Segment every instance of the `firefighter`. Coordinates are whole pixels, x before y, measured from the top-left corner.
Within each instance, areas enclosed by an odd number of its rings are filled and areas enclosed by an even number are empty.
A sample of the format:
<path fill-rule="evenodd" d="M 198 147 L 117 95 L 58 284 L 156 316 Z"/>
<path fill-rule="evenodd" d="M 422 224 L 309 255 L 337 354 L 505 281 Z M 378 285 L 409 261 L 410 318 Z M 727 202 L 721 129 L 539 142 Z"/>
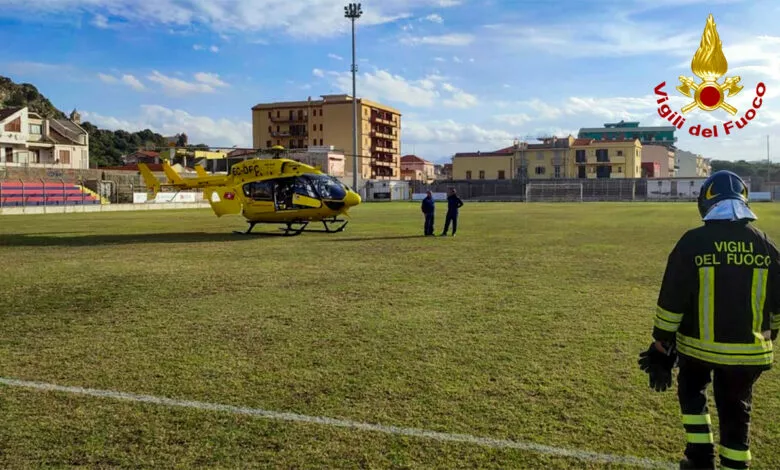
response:
<path fill-rule="evenodd" d="M 680 469 L 715 469 L 715 449 L 706 391 L 711 381 L 719 420 L 719 456 L 722 469 L 747 469 L 750 463 L 749 432 L 753 387 L 760 375 L 771 368 L 774 344 L 780 327 L 780 256 L 776 244 L 765 234 L 750 223 L 758 218 L 748 206 L 748 190 L 743 180 L 733 172 L 719 171 L 710 176 L 702 185 L 698 198 L 698 209 L 705 224 L 684 234 L 669 255 L 658 299 L 650 348 L 640 355 L 640 367 L 649 374 L 651 388 L 662 392 L 672 385 L 672 369 L 679 365 L 677 394 L 687 441 Z"/>

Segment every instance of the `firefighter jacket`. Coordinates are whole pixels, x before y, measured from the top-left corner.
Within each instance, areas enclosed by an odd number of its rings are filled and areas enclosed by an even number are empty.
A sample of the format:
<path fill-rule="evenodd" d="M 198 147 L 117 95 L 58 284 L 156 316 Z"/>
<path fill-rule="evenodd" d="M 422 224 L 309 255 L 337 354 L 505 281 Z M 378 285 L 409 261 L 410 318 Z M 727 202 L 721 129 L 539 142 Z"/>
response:
<path fill-rule="evenodd" d="M 707 221 L 703 226 L 686 232 L 669 255 L 657 303 L 653 334 L 656 340 L 675 341 L 679 354 L 719 366 L 751 366 L 761 369 L 770 369 L 773 359 L 773 340 L 780 325 L 780 256 L 777 246 L 761 231 L 745 221 Z"/>

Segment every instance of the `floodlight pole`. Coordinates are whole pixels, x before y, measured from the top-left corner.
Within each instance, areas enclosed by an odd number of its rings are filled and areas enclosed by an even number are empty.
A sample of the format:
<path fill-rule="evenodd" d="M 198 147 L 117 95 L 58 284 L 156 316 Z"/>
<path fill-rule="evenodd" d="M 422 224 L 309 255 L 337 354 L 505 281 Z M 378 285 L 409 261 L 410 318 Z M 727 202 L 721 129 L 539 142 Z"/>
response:
<path fill-rule="evenodd" d="M 358 192 L 358 144 L 357 113 L 356 78 L 357 67 L 356 60 L 355 31 L 355 20 L 359 18 L 362 14 L 361 3 L 351 3 L 344 7 L 345 13 L 345 17 L 350 19 L 352 24 L 352 63 L 351 67 L 352 77 L 352 91 L 353 113 L 353 190 Z"/>

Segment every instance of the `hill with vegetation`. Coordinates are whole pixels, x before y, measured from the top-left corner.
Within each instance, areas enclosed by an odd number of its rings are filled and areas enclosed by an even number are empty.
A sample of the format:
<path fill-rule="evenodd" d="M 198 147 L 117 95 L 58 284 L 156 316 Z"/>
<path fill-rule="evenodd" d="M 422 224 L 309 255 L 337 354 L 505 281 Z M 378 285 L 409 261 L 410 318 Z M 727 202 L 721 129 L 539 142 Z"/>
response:
<path fill-rule="evenodd" d="M 147 129 L 136 132 L 130 132 L 123 130 L 112 130 L 101 129 L 89 122 L 84 122 L 80 125 L 88 132 L 90 141 L 90 166 L 114 166 L 122 164 L 121 156 L 140 150 L 155 149 L 168 146 L 168 140 L 163 136 Z M 7 77 L 0 76 L 0 109 L 11 107 L 20 107 L 25 106 L 45 118 L 60 119 L 66 119 L 66 114 L 52 104 L 34 85 L 27 83 L 17 84 Z M 188 145 L 186 134 L 177 134 L 178 139 L 177 146 L 185 146 L 193 148 L 208 148 L 204 143 L 192 146 Z"/>

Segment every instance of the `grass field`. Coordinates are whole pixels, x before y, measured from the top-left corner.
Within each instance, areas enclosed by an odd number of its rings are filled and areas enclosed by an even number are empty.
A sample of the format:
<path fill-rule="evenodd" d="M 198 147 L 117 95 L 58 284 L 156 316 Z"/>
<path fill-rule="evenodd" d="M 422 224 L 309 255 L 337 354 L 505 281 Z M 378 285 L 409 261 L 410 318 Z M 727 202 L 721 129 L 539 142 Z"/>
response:
<path fill-rule="evenodd" d="M 649 345 L 656 297 L 667 254 L 684 230 L 699 224 L 695 204 L 532 204 L 468 203 L 462 210 L 457 238 L 424 238 L 418 204 L 393 203 L 358 206 L 346 231 L 336 235 L 304 234 L 298 237 L 242 237 L 229 232 L 244 228 L 243 218 L 215 218 L 209 210 L 137 212 L 2 217 L 0 225 L 0 377 L 248 407 L 638 457 L 674 463 L 680 458 L 685 441 L 674 390 L 653 393 L 636 363 L 638 353 Z M 267 468 L 619 468 L 613 465 L 534 452 L 210 411 L 0 385 L 0 468 L 46 467 Z M 780 374 L 774 370 L 762 376 L 755 391 L 752 437 L 755 468 L 780 469 Z M 757 205 L 758 226 L 780 240 L 780 205 Z M 440 206 L 436 226 L 440 231 L 445 215 Z"/>

